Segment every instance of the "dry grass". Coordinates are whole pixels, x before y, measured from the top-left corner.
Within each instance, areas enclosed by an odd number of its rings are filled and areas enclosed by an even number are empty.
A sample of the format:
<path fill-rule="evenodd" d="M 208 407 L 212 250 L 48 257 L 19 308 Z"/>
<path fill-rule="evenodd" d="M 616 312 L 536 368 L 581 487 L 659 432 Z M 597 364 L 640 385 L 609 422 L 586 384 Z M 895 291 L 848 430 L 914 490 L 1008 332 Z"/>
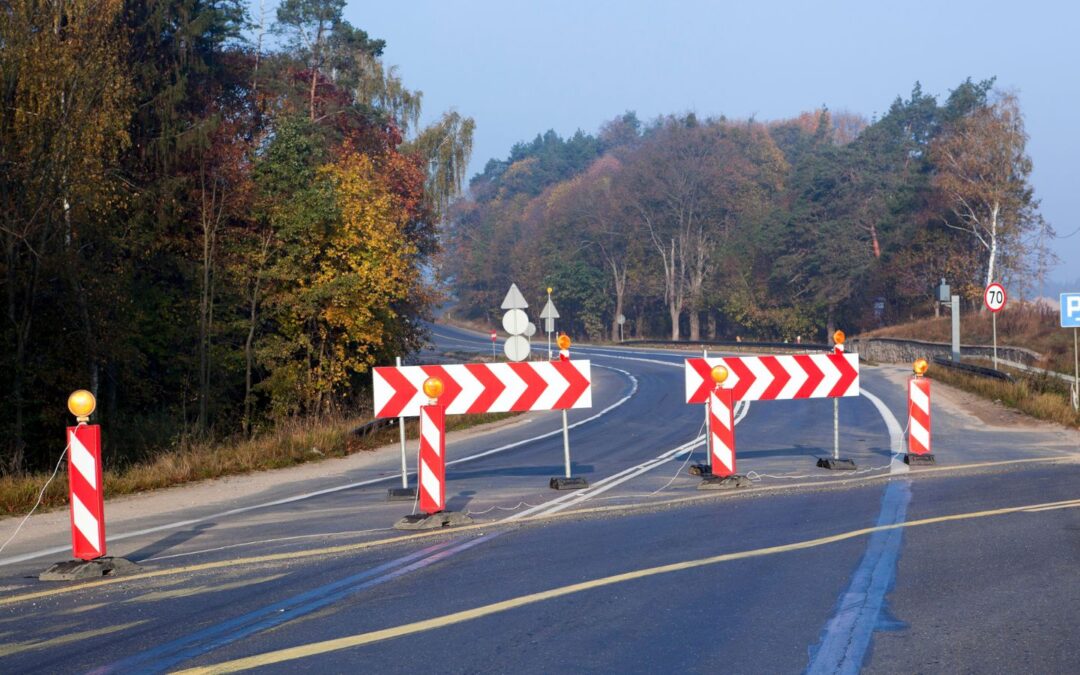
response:
<path fill-rule="evenodd" d="M 1074 369 L 1073 352 L 1073 331 L 1061 328 L 1058 310 L 1044 305 L 1017 304 L 1008 307 L 999 313 L 997 321 L 998 344 L 1028 348 L 1045 355 L 1043 360 L 1033 365 L 1065 373 L 1072 373 Z M 866 333 L 860 337 L 890 337 L 940 342 L 949 342 L 951 338 L 951 318 L 946 311 L 942 317 L 926 319 L 887 327 Z M 981 344 L 988 345 L 992 343 L 992 318 L 989 312 L 963 312 L 961 316 L 961 340 L 963 344 Z"/>
<path fill-rule="evenodd" d="M 982 377 L 941 367 L 933 367 L 927 374 L 931 378 L 991 400 L 999 401 L 1007 407 L 1015 409 L 1037 419 L 1060 424 L 1074 428 L 1080 428 L 1080 415 L 1072 406 L 1067 383 L 1052 378 L 1040 377 L 1034 378 L 1021 375 L 1018 370 L 1011 372 L 1018 377 L 1015 382 L 1010 382 Z"/>
<path fill-rule="evenodd" d="M 398 441 L 398 427 L 387 427 L 362 438 L 353 431 L 367 420 L 340 419 L 318 422 L 298 422 L 285 425 L 274 432 L 253 438 L 214 443 L 209 442 L 187 443 L 158 455 L 152 460 L 117 471 L 106 468 L 104 478 L 106 497 L 139 492 L 203 480 L 285 467 L 371 450 Z M 0 477 L 0 514 L 15 515 L 29 511 L 49 476 L 45 474 Z M 61 466 L 61 471 L 48 487 L 40 509 L 58 508 L 67 505 L 68 493 L 67 478 Z M 447 416 L 447 431 L 464 429 L 514 416 L 519 413 Z M 414 420 L 406 423 L 406 436 L 411 439 L 417 438 L 417 424 Z"/>

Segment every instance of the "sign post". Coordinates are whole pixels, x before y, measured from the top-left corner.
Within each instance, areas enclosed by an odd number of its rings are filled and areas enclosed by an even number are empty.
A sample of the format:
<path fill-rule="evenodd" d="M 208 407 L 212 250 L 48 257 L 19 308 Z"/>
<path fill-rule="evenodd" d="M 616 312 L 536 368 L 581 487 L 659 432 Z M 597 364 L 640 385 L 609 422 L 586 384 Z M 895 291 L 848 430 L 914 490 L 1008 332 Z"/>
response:
<path fill-rule="evenodd" d="M 993 364 L 996 371 L 998 367 L 996 328 L 996 319 L 997 313 L 1003 309 L 1007 300 L 1007 295 L 1005 289 L 1001 284 L 995 282 L 988 285 L 984 291 L 984 303 L 987 308 L 992 314 L 993 348 Z"/>
<path fill-rule="evenodd" d="M 497 333 L 494 329 L 490 333 L 490 337 L 492 344 L 492 352 L 493 360 L 497 359 L 496 352 Z"/>
<path fill-rule="evenodd" d="M 1074 359 L 1075 377 L 1072 389 L 1072 403 L 1075 410 L 1080 410 L 1080 352 L 1078 352 L 1078 329 L 1080 329 L 1080 293 L 1061 293 L 1060 298 L 1060 323 L 1062 327 L 1071 327 L 1074 331 Z"/>
<path fill-rule="evenodd" d="M 540 318 L 545 320 L 545 331 L 547 334 L 548 342 L 547 346 L 548 350 L 548 360 L 550 361 L 552 357 L 551 342 L 551 336 L 555 329 L 555 325 L 554 320 L 560 317 L 560 316 L 551 299 L 552 287 L 547 287 L 547 302 L 540 315 Z"/>

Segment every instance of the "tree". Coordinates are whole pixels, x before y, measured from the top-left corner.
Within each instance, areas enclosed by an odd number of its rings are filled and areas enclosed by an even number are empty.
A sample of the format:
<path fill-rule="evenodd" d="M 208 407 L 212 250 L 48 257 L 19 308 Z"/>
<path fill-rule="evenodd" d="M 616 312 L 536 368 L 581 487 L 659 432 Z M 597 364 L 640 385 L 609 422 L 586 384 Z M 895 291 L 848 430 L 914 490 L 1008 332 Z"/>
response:
<path fill-rule="evenodd" d="M 1017 97 L 1011 94 L 999 94 L 991 104 L 978 107 L 953 122 L 931 145 L 931 158 L 936 168 L 933 184 L 947 206 L 949 215 L 943 220 L 948 227 L 970 235 L 984 251 L 985 285 L 998 279 L 1003 256 L 1015 268 L 1024 257 L 1025 236 L 1044 227 L 1029 181 L 1032 163 L 1026 152 L 1026 135 Z"/>
<path fill-rule="evenodd" d="M 342 12 L 346 0 L 283 0 L 277 11 L 277 19 L 282 31 L 290 32 L 292 46 L 304 55 L 307 61 L 309 87 L 308 92 L 309 121 L 316 122 L 316 105 L 317 89 L 322 75 L 321 70 L 328 59 L 329 43 L 335 30 L 343 25 Z"/>

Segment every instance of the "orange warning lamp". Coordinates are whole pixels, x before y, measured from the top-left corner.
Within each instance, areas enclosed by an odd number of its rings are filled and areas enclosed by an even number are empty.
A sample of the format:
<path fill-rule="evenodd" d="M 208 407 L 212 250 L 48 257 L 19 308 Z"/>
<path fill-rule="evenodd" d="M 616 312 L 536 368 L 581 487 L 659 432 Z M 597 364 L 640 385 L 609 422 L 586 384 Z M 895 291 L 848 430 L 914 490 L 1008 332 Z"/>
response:
<path fill-rule="evenodd" d="M 728 369 L 722 365 L 716 365 L 711 371 L 712 378 L 717 386 L 721 386 L 727 378 L 729 374 Z"/>
<path fill-rule="evenodd" d="M 436 377 L 428 377 L 423 384 L 423 391 L 430 399 L 435 400 L 443 393 L 444 385 L 441 379 Z"/>
<path fill-rule="evenodd" d="M 913 364 L 913 370 L 916 376 L 920 377 L 924 376 L 928 369 L 929 364 L 925 358 L 918 358 Z"/>
<path fill-rule="evenodd" d="M 557 344 L 560 350 L 568 350 L 571 345 L 571 341 L 569 337 L 565 334 L 561 334 L 557 339 Z"/>
<path fill-rule="evenodd" d="M 69 411 L 75 416 L 78 422 L 83 423 L 88 421 L 90 416 L 96 408 L 96 400 L 93 394 L 89 391 L 81 389 L 72 393 L 69 397 L 67 403 Z"/>
<path fill-rule="evenodd" d="M 836 330 L 833 335 L 833 339 L 835 344 L 840 345 L 844 344 L 846 337 L 845 333 L 841 330 Z"/>

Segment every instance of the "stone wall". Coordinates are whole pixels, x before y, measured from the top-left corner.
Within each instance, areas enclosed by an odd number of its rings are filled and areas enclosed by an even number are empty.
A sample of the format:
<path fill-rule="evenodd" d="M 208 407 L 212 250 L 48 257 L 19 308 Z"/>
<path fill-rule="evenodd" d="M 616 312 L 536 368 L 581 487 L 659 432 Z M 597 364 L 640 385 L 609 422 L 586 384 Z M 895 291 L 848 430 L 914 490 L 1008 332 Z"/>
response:
<path fill-rule="evenodd" d="M 887 363 L 910 363 L 919 357 L 930 359 L 935 356 L 946 358 L 951 357 L 951 344 L 889 338 L 852 338 L 848 343 L 849 350 L 859 353 L 861 357 L 873 361 Z M 1030 365 L 1037 361 L 1042 356 L 1035 351 L 1024 348 L 998 345 L 998 354 L 999 358 Z M 993 354 L 993 345 L 961 345 L 961 356 L 966 357 L 978 357 L 991 358 Z"/>

